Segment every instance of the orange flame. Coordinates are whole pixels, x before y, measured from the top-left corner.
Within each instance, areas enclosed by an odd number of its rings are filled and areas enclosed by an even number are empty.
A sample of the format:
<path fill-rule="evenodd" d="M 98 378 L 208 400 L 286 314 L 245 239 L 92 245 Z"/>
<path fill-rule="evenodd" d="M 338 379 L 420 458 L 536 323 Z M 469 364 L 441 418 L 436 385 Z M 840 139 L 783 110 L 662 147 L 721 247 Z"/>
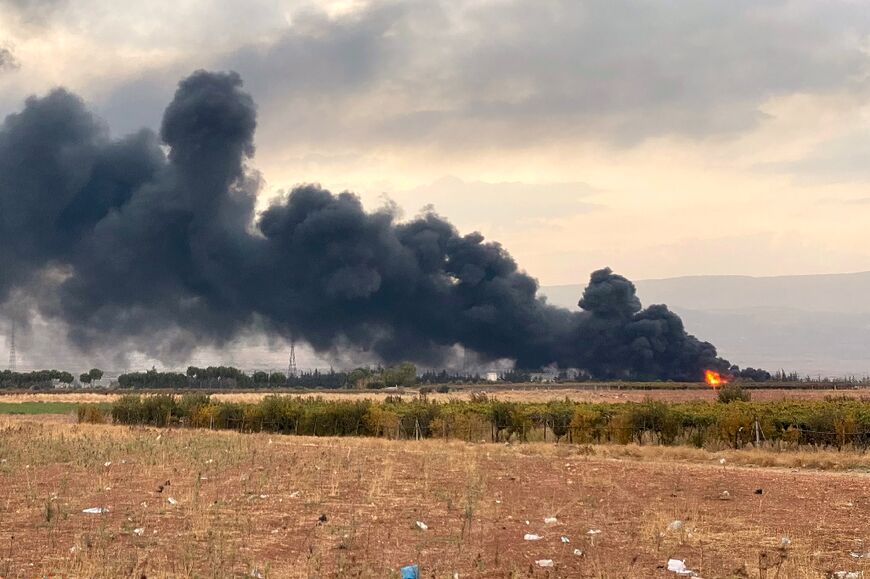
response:
<path fill-rule="evenodd" d="M 728 383 L 728 378 L 719 374 L 718 372 L 711 370 L 705 370 L 705 381 L 711 388 L 715 389 L 723 385 Z"/>

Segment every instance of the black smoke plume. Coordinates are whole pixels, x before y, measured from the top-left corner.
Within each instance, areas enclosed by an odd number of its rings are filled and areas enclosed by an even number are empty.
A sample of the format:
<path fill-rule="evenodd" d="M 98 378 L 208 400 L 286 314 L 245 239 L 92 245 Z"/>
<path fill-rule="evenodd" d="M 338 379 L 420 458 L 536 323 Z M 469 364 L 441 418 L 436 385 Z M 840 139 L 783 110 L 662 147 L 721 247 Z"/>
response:
<path fill-rule="evenodd" d="M 432 212 L 402 223 L 387 209 L 368 213 L 352 193 L 334 194 L 314 185 L 298 187 L 255 219 L 254 203 L 259 181 L 245 164 L 254 153 L 255 105 L 236 74 L 199 71 L 182 81 L 163 118 L 159 136 L 146 129 L 115 141 L 76 96 L 62 89 L 27 101 L 22 111 L 6 117 L 0 132 L 0 304 L 17 293 L 32 299 L 43 316 L 63 321 L 72 342 L 86 351 L 123 344 L 161 343 L 162 352 L 186 353 L 194 344 L 224 344 L 255 324 L 272 335 L 306 342 L 322 353 L 348 346 L 362 347 L 385 362 L 409 360 L 436 365 L 458 344 L 489 360 L 512 359 L 523 369 L 554 365 L 584 369 L 595 377 L 698 379 L 705 367 L 728 368 L 713 346 L 686 334 L 680 319 L 663 305 L 642 309 L 631 282 L 607 269 L 594 272 L 576 311 L 553 307 L 537 296 L 537 282 L 521 271 L 506 250 L 476 233 L 461 236 L 450 223 Z"/>

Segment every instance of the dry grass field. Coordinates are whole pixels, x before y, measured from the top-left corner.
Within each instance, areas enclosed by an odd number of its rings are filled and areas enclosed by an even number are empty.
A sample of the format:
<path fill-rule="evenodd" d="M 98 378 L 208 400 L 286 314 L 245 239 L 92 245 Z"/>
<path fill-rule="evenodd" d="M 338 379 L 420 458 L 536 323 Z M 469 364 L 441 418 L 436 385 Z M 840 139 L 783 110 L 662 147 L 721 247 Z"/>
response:
<path fill-rule="evenodd" d="M 870 561 L 852 555 L 870 552 L 870 460 L 866 455 L 843 452 L 795 452 L 737 451 L 717 453 L 687 448 L 534 444 L 510 445 L 294 437 L 260 434 L 74 424 L 64 416 L 8 416 L 0 418 L 0 577 L 270 577 L 291 578 L 398 577 L 398 567 L 418 562 L 422 578 L 581 577 L 678 577 L 666 569 L 668 558 L 680 558 L 700 577 L 827 577 L 838 571 L 862 571 Z M 81 512 L 92 507 L 108 509 L 100 515 Z M 526 534 L 539 535 L 540 540 L 524 540 Z"/>
<path fill-rule="evenodd" d="M 567 399 L 580 402 L 640 402 L 646 400 L 677 402 L 700 400 L 716 400 L 715 391 L 705 387 L 677 390 L 616 389 L 604 387 L 597 389 L 582 389 L 574 387 L 540 387 L 525 389 L 500 388 L 496 389 L 476 388 L 472 390 L 458 390 L 444 394 L 438 393 L 428 393 L 429 400 L 446 401 L 451 399 L 469 400 L 472 392 L 486 391 L 491 397 L 510 402 L 545 402 L 556 399 Z M 870 388 L 810 389 L 769 389 L 759 388 L 751 390 L 752 399 L 758 401 L 821 399 L 831 396 L 870 400 Z M 92 393 L 58 391 L 31 393 L 0 393 L 0 403 L 47 402 L 92 403 L 112 402 L 120 396 L 119 392 Z M 310 397 L 316 396 L 329 400 L 356 400 L 364 398 L 379 401 L 389 396 L 401 395 L 411 397 L 417 394 L 416 388 L 403 391 L 356 391 L 352 390 L 294 391 L 281 391 L 279 394 Z M 211 395 L 215 401 L 256 402 L 272 393 L 268 391 L 255 392 L 218 392 Z"/>

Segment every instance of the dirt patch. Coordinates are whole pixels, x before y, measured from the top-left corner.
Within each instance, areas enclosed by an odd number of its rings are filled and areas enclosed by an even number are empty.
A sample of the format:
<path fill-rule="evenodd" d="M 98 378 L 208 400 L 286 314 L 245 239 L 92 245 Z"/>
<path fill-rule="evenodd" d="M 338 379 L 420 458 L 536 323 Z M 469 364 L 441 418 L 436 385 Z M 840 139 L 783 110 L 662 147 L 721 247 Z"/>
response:
<path fill-rule="evenodd" d="M 669 557 L 679 558 L 703 577 L 723 577 L 743 568 L 758 577 L 761 553 L 766 565 L 779 555 L 783 536 L 790 540 L 781 567 L 781 577 L 821 577 L 828 570 L 859 570 L 864 563 L 848 554 L 870 550 L 864 543 L 870 530 L 870 477 L 863 474 L 735 467 L 682 461 L 589 456 L 589 448 L 537 444 L 513 446 L 355 439 L 320 439 L 183 430 L 163 430 L 36 422 L 18 417 L 0 420 L 0 576 L 13 577 L 52 574 L 81 577 L 263 576 L 268 577 L 391 577 L 401 565 L 418 562 L 425 577 L 634 577 L 675 577 L 664 568 Z M 107 508 L 105 514 L 85 514 L 83 508 Z M 553 559 L 554 568 L 539 567 L 535 561 Z M 541 540 L 524 541 L 525 534 L 539 534 Z"/>

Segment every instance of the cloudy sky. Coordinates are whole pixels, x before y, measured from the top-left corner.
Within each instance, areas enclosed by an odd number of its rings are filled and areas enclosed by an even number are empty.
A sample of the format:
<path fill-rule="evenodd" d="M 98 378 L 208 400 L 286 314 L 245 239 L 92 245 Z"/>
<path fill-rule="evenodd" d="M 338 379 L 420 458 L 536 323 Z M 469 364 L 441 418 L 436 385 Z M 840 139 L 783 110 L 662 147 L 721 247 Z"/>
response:
<path fill-rule="evenodd" d="M 633 279 L 716 273 L 762 275 L 870 270 L 867 222 L 870 215 L 870 11 L 864 1 L 806 1 L 446 0 L 368 1 L 222 0 L 155 0 L 130 4 L 107 0 L 0 0 L 0 114 L 17 111 L 26 97 L 62 85 L 83 96 L 117 136 L 158 122 L 180 78 L 197 68 L 237 70 L 260 107 L 255 167 L 264 177 L 261 202 L 303 181 L 358 192 L 370 208 L 395 201 L 409 218 L 429 203 L 465 231 L 474 229 L 502 242 L 543 285 L 584 282 L 592 269 L 608 265 Z"/>

